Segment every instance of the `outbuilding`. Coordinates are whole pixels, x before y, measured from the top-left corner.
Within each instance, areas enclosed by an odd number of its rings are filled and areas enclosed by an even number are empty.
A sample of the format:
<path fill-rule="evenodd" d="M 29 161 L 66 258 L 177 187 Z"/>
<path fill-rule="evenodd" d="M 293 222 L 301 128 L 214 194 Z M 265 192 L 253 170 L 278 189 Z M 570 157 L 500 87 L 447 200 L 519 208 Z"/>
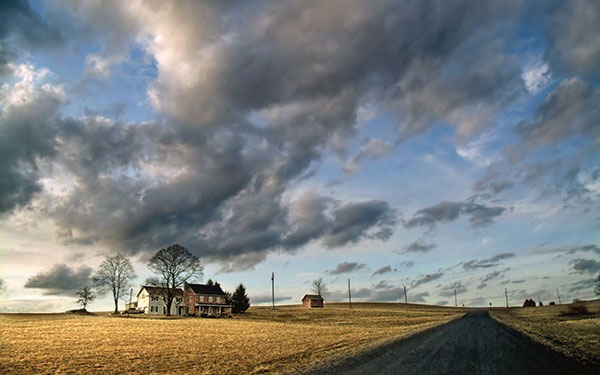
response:
<path fill-rule="evenodd" d="M 303 297 L 302 302 L 303 306 L 309 308 L 322 308 L 324 307 L 323 302 L 323 297 L 319 295 L 315 295 L 307 294 Z"/>

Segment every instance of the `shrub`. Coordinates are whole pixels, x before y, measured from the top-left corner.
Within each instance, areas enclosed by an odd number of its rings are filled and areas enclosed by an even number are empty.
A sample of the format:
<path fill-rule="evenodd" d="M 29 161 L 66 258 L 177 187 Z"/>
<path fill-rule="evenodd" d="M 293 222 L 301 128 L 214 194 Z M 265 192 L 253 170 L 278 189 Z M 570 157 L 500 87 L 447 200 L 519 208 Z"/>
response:
<path fill-rule="evenodd" d="M 576 315 L 574 316 L 581 315 L 589 315 L 590 313 L 585 304 L 578 302 L 572 304 L 568 306 L 568 309 L 566 313 L 563 313 L 563 315 Z"/>

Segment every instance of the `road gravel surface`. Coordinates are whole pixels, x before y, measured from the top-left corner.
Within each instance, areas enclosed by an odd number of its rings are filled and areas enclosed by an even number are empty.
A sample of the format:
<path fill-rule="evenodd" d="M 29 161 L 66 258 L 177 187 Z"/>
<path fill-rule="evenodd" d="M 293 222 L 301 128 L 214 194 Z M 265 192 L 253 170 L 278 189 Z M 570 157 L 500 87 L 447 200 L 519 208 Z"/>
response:
<path fill-rule="evenodd" d="M 534 374 L 552 375 L 565 374 L 591 374 L 600 375 L 600 368 L 582 364 L 533 341 L 522 334 L 498 322 L 490 317 L 488 311 L 474 311 L 459 319 L 408 338 L 389 344 L 356 357 L 313 370 L 313 374 L 342 374 L 346 375 L 357 374 L 417 374 L 421 375 L 436 374 L 501 374 L 505 375 Z"/>

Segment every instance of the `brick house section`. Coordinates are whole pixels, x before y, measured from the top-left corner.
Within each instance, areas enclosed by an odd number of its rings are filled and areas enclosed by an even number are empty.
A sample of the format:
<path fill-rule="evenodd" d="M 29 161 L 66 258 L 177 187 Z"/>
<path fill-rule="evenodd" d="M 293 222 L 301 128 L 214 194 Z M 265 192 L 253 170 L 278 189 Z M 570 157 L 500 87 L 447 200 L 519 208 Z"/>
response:
<path fill-rule="evenodd" d="M 191 284 L 185 283 L 183 289 L 184 301 L 187 307 L 187 315 L 204 316 L 213 316 L 218 317 L 227 316 L 231 316 L 231 305 L 227 304 L 226 294 L 221 288 L 219 284 L 212 285 L 198 284 Z"/>

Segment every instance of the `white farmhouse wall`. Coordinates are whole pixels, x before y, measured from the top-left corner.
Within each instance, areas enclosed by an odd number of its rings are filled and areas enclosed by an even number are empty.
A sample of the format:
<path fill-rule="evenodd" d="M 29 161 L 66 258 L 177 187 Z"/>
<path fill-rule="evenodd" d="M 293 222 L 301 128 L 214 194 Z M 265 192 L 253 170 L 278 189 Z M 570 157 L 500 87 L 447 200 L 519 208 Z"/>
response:
<path fill-rule="evenodd" d="M 143 310 L 145 314 L 158 315 L 163 315 L 166 308 L 166 304 L 161 296 L 153 296 L 158 298 L 158 300 L 153 299 L 145 289 L 139 294 L 138 300 L 138 309 Z M 182 302 L 182 297 L 175 297 L 172 303 L 171 308 L 171 315 L 178 315 L 177 300 L 179 298 Z"/>

